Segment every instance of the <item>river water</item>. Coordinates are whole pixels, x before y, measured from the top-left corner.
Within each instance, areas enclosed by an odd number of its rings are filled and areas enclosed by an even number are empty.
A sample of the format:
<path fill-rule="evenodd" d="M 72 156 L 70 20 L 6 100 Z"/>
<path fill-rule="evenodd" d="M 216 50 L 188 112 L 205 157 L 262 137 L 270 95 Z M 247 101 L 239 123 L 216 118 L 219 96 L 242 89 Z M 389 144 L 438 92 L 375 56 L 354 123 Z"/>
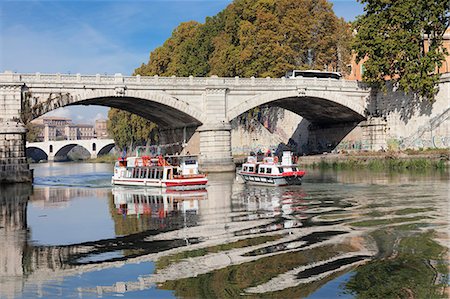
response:
<path fill-rule="evenodd" d="M 364 171 L 308 171 L 302 186 L 286 187 L 254 187 L 243 184 L 232 174 L 209 174 L 209 186 L 203 191 L 173 192 L 153 189 L 111 187 L 110 180 L 113 166 L 106 164 L 76 163 L 33 164 L 36 182 L 33 187 L 18 185 L 0 188 L 0 298 L 107 298 L 121 296 L 128 298 L 232 298 L 241 296 L 261 298 L 447 298 L 449 259 L 449 172 L 409 173 L 388 173 Z"/>

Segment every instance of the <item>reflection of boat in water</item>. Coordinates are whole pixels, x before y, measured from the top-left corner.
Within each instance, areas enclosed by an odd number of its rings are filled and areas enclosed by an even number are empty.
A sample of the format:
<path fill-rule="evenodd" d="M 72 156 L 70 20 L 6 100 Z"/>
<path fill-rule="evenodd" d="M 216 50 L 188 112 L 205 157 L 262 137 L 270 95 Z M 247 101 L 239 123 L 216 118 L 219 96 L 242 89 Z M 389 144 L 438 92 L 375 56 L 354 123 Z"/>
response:
<path fill-rule="evenodd" d="M 207 189 L 189 190 L 180 191 L 182 190 L 158 189 L 152 188 L 136 189 L 132 189 L 124 187 L 117 187 L 112 189 L 112 192 L 117 213 L 121 215 L 150 215 L 157 218 L 164 218 L 170 213 L 174 211 L 180 211 L 184 213 L 197 213 L 200 200 L 204 200 L 207 199 Z"/>
<path fill-rule="evenodd" d="M 139 156 L 139 154 L 133 157 L 120 158 L 115 164 L 114 170 L 114 174 L 112 178 L 112 184 L 117 185 L 127 185 L 166 188 L 186 190 L 193 189 L 205 188 L 208 181 L 206 175 L 199 173 L 197 157 L 190 155 L 181 156 L 177 155 L 164 157 L 160 155 L 156 157 L 148 156 Z"/>
<path fill-rule="evenodd" d="M 278 162 L 278 157 L 264 157 L 262 161 L 258 161 L 258 158 L 254 156 L 249 156 L 246 163 L 243 164 L 242 169 L 237 173 L 243 178 L 246 183 L 256 185 L 274 186 L 295 185 L 301 185 L 302 178 L 305 174 L 305 171 L 297 169 L 297 165 L 292 162 L 293 158 L 291 152 L 285 151 L 283 154 L 281 163 Z"/>

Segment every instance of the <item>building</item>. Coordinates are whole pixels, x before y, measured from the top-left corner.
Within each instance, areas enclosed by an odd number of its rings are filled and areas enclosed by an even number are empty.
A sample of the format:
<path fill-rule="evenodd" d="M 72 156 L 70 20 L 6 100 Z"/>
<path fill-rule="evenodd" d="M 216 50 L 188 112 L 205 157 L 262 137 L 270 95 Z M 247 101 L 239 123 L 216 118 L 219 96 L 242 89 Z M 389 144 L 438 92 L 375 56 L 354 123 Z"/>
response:
<path fill-rule="evenodd" d="M 74 124 L 70 118 L 58 117 L 48 117 L 42 117 L 32 121 L 32 123 L 38 132 L 37 137 L 37 141 L 62 140 L 85 140 L 95 138 L 95 133 L 93 125 L 85 124 Z"/>
<path fill-rule="evenodd" d="M 95 136 L 100 139 L 104 138 L 108 138 L 107 125 L 107 120 L 105 119 L 97 119 L 95 122 Z"/>

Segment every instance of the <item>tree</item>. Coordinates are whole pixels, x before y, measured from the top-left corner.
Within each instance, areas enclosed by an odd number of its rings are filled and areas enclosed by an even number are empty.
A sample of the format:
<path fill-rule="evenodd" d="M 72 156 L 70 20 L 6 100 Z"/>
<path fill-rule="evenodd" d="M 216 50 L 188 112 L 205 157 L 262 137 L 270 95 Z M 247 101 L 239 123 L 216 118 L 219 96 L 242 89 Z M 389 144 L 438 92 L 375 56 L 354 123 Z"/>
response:
<path fill-rule="evenodd" d="M 38 138 L 40 130 L 39 128 L 35 126 L 32 122 L 28 122 L 25 124 L 26 130 L 27 128 L 26 137 L 26 141 L 29 142 L 35 142 L 39 141 Z"/>
<path fill-rule="evenodd" d="M 390 79 L 406 92 L 412 91 L 425 98 L 433 99 L 436 92 L 436 84 L 440 78 L 436 70 L 441 66 L 447 52 L 443 46 L 443 35 L 449 25 L 450 2 L 445 0 L 358 0 L 366 5 L 364 9 L 365 13 L 355 21 L 354 26 L 357 32 L 353 48 L 357 55 L 357 61 L 368 59 L 364 63 L 365 71 L 362 78 L 367 82 L 378 87 L 384 86 L 385 79 Z"/>
<path fill-rule="evenodd" d="M 137 146 L 147 145 L 150 142 L 158 140 L 157 135 L 157 125 L 137 115 L 119 109 L 111 108 L 108 113 L 108 121 L 107 126 L 108 132 L 112 137 L 119 148 L 132 150 Z"/>
<path fill-rule="evenodd" d="M 151 53 L 149 62 L 135 70 L 135 74 L 145 75 L 178 76 L 205 76 L 216 75 L 220 76 L 267 77 L 280 77 L 289 69 L 314 69 L 338 71 L 345 71 L 344 67 L 349 61 L 350 54 L 351 30 L 347 23 L 335 16 L 330 3 L 326 0 L 235 0 L 226 9 L 214 16 L 207 19 L 203 25 L 193 21 L 180 24 L 165 43 Z"/>

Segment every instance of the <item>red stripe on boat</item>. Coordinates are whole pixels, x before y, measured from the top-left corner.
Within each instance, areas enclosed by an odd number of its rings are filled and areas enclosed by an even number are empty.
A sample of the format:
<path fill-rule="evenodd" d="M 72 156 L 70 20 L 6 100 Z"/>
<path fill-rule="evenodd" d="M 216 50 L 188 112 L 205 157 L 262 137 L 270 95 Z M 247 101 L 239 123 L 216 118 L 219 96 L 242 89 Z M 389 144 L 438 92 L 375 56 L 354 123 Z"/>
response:
<path fill-rule="evenodd" d="M 168 187 L 179 186 L 196 185 L 205 185 L 207 182 L 207 180 L 202 180 L 204 181 L 185 182 L 165 182 L 165 185 Z"/>

